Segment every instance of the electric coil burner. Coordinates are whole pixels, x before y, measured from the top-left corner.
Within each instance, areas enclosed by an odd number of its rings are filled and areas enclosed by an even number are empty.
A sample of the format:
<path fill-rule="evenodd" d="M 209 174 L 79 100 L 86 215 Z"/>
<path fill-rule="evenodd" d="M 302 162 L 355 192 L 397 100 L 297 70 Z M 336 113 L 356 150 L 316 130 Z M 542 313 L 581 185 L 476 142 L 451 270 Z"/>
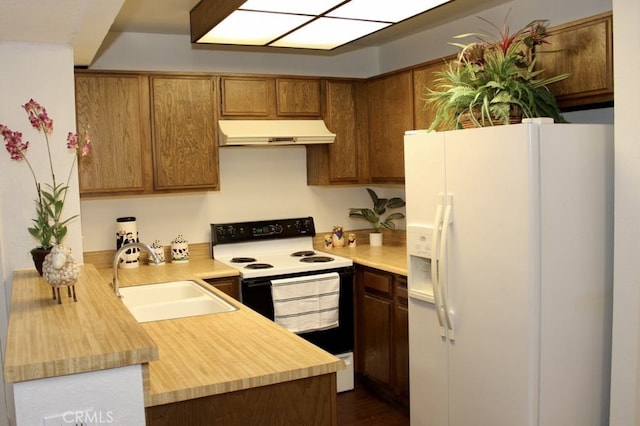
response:
<path fill-rule="evenodd" d="M 229 261 L 232 263 L 249 263 L 256 262 L 256 259 L 251 257 L 234 257 Z"/>
<path fill-rule="evenodd" d="M 314 251 L 312 238 L 316 235 L 314 222 L 312 217 L 263 221 L 211 224 L 211 254 L 214 259 L 239 271 L 241 302 L 255 311 L 274 321 L 274 302 L 271 290 L 272 280 L 302 280 L 313 282 L 326 275 L 332 275 L 339 278 L 339 289 L 338 326 L 330 329 L 316 329 L 299 333 L 301 337 L 329 352 L 344 359 L 348 369 L 338 371 L 338 391 L 353 389 L 353 370 L 352 355 L 354 343 L 353 306 L 353 264 L 350 259 L 330 253 Z M 336 253 L 342 250 L 346 253 L 348 249 L 336 249 Z"/>
<path fill-rule="evenodd" d="M 247 269 L 268 269 L 273 268 L 273 265 L 266 263 L 251 263 L 247 265 L 244 267 Z"/>
<path fill-rule="evenodd" d="M 315 251 L 311 250 L 304 250 L 302 251 L 298 251 L 291 254 L 291 256 L 298 257 L 311 256 L 315 255 Z"/>

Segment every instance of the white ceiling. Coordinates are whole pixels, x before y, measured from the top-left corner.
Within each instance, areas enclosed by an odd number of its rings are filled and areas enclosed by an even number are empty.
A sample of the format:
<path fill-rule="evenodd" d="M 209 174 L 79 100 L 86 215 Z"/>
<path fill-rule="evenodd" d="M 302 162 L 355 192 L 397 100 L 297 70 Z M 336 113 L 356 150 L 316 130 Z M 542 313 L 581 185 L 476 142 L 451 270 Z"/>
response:
<path fill-rule="evenodd" d="M 89 65 L 108 32 L 134 32 L 189 35 L 190 31 L 189 24 L 189 12 L 199 0 L 0 0 L 0 41 L 19 41 L 39 43 L 70 44 L 74 49 L 74 60 L 76 65 Z M 456 0 L 431 11 L 332 51 L 333 55 L 354 48 L 379 45 L 462 17 L 477 13 L 508 0 Z M 276 48 L 262 48 L 268 51 L 283 51 Z M 327 54 L 321 51 L 308 51 L 310 53 Z"/>

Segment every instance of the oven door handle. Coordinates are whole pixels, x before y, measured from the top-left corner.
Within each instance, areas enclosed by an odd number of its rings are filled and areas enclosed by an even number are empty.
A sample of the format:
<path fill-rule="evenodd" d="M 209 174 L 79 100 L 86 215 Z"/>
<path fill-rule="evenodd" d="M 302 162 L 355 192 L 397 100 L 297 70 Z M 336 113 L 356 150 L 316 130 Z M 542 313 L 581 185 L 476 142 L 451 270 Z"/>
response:
<path fill-rule="evenodd" d="M 250 288 L 265 287 L 269 287 L 271 286 L 271 282 L 269 280 L 265 281 L 248 281 L 244 280 L 242 284 L 247 287 Z"/>

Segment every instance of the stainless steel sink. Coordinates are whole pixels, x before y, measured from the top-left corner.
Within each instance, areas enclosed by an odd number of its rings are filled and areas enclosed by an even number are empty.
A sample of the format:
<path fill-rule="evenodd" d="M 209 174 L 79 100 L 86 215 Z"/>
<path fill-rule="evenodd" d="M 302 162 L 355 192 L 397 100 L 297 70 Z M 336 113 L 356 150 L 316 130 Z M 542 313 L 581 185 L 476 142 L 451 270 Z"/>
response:
<path fill-rule="evenodd" d="M 235 311 L 235 307 L 194 281 L 185 280 L 126 287 L 120 289 L 123 302 L 139 323 L 219 313 Z"/>

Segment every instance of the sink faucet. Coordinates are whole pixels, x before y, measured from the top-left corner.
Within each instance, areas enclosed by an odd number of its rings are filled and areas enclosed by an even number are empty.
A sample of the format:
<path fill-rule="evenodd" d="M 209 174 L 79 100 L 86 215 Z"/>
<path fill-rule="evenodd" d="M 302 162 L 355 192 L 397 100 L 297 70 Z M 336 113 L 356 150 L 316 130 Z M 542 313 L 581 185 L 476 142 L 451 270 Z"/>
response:
<path fill-rule="evenodd" d="M 152 257 L 155 264 L 159 264 L 160 260 L 156 252 L 148 245 L 144 243 L 136 242 L 125 244 L 118 249 L 115 254 L 113 263 L 114 273 L 114 277 L 112 282 L 112 286 L 115 293 L 117 297 L 122 298 L 119 290 L 118 267 L 119 259 L 124 252 L 129 249 L 134 248 L 144 249 L 149 252 L 150 256 Z"/>

